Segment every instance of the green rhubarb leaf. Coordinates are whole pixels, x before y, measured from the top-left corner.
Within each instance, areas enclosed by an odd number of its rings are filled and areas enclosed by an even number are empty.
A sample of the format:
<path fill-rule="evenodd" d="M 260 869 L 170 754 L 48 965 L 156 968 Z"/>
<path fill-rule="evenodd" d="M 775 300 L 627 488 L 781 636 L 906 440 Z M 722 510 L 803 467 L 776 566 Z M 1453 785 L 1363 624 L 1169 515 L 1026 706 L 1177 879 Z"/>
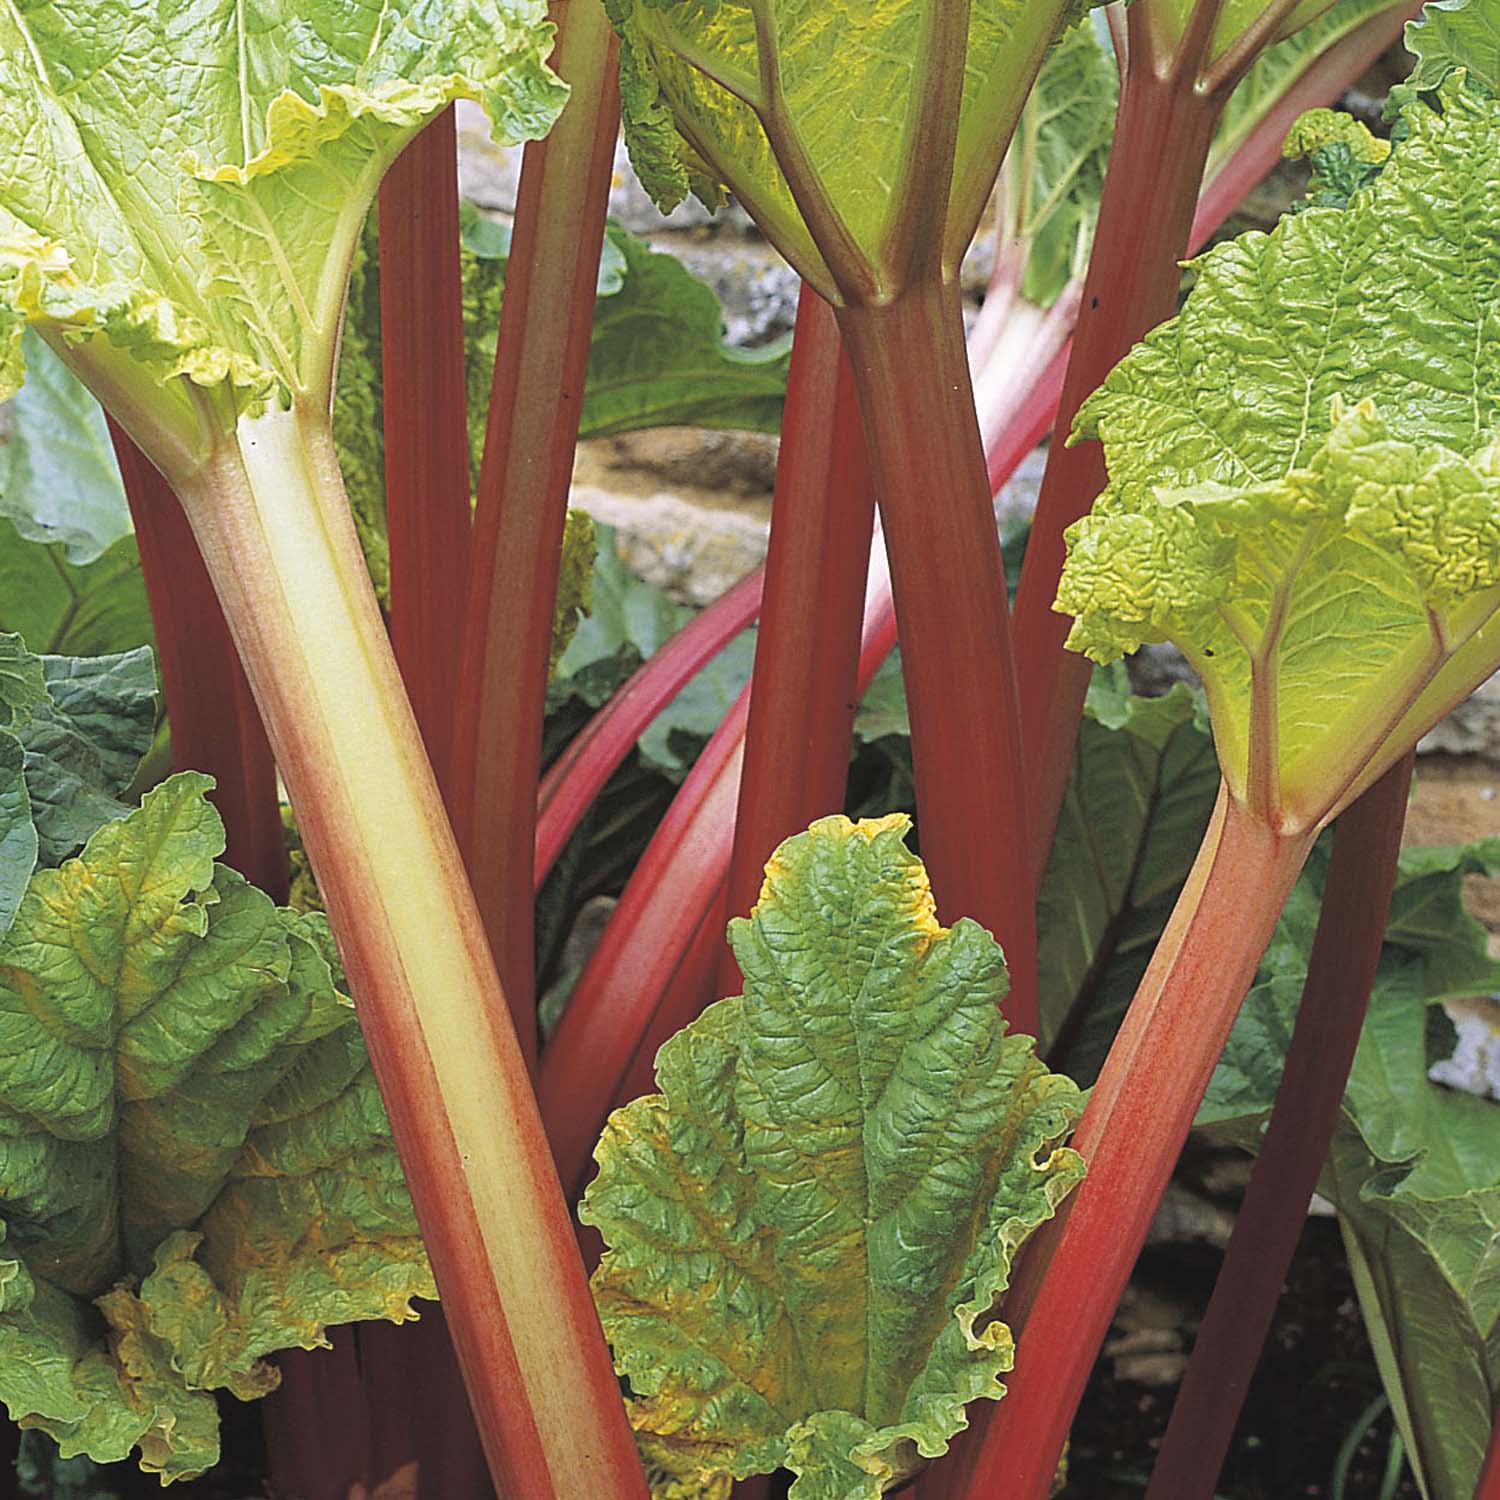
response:
<path fill-rule="evenodd" d="M 20 738 L 26 753 L 26 774 L 39 842 L 38 860 L 52 866 L 76 851 L 99 827 L 129 811 L 119 799 L 130 785 L 153 739 L 158 715 L 156 670 L 152 651 L 145 647 L 119 655 L 75 658 L 52 656 L 41 659 L 48 699 L 35 709 Z"/>
<path fill-rule="evenodd" d="M 0 516 L 8 517 L 22 536 L 34 542 L 62 544 L 67 561 L 75 566 L 93 562 L 132 530 L 124 489 L 103 414 L 94 398 L 33 332 L 23 338 L 28 379 L 9 406 L 12 432 L 0 449 Z"/>
<path fill-rule="evenodd" d="M 1114 127 L 1118 93 L 1118 67 L 1106 36 L 1088 18 L 1064 34 L 1050 50 L 1022 113 L 1001 175 L 1008 207 L 1007 237 L 1011 247 L 1001 253 L 1022 257 L 1021 295 L 1041 306 L 1052 306 L 1069 282 L 1084 273 L 1090 253 Z"/>
<path fill-rule="evenodd" d="M 670 254 L 656 251 L 618 226 L 608 226 L 579 429 L 581 437 L 607 436 L 670 424 L 773 432 L 779 430 L 789 362 L 789 339 L 750 351 L 725 345 L 723 311 L 716 293 Z M 495 225 L 474 215 L 465 231 L 465 305 L 472 460 L 477 474 L 490 391 L 509 243 L 494 236 Z"/>
<path fill-rule="evenodd" d="M 1233 791 L 1296 827 L 1320 820 L 1378 772 L 1500 661 L 1491 615 L 1500 601 L 1500 468 L 1490 443 L 1500 398 L 1500 249 L 1485 205 L 1500 201 L 1500 107 L 1451 82 L 1443 87 L 1441 112 L 1416 102 L 1405 111 L 1410 134 L 1382 173 L 1342 210 L 1316 208 L 1209 252 L 1183 312 L 1127 356 L 1083 409 L 1077 435 L 1103 437 L 1111 485 L 1074 529 L 1057 607 L 1076 617 L 1069 644 L 1104 662 L 1145 642 L 1173 639 L 1204 678 L 1221 763 Z M 1260 748 L 1252 786 L 1251 740 Z"/>
<path fill-rule="evenodd" d="M 1156 945 L 1205 833 L 1219 784 L 1218 766 L 1197 700 L 1184 686 L 1159 699 L 1127 697 L 1120 704 L 1089 699 L 1039 900 L 1039 967 L 1043 1042 L 1054 1065 L 1081 1083 L 1092 1083 Z"/>
<path fill-rule="evenodd" d="M 1494 1391 L 1500 1383 L 1500 1175 L 1500 1105 L 1441 1086 L 1429 1076 L 1432 1001 L 1454 993 L 1493 988 L 1500 976 L 1461 908 L 1461 883 L 1465 872 L 1500 869 L 1500 846 L 1494 840 L 1462 849 L 1405 850 L 1377 982 L 1319 1189 L 1338 1207 L 1362 1308 L 1393 1410 L 1424 1496 L 1472 1495 L 1490 1433 Z M 1310 954 L 1326 860 L 1318 859 L 1295 892 L 1214 1077 L 1197 1122 L 1215 1135 L 1255 1150 L 1281 1075 Z M 1467 974 L 1455 967 L 1454 949 L 1467 953 Z"/>
<path fill-rule="evenodd" d="M 0 517 L 0 630 L 18 633 L 41 650 L 63 655 L 110 654 L 155 642 L 137 545 L 133 536 L 121 538 L 96 561 L 79 567 L 68 562 L 63 544 L 46 546 L 24 540 L 11 522 Z"/>
<path fill-rule="evenodd" d="M 1500 7 L 1492 0 L 1430 0 L 1419 19 L 1408 24 L 1405 43 L 1417 59 L 1409 80 L 1412 88 L 1435 89 L 1453 70 L 1463 68 L 1471 85 L 1500 95 Z"/>
<path fill-rule="evenodd" d="M 216 0 L 101 9 L 87 0 L 34 0 L 0 14 L 0 145 L 17 166 L 0 181 L 0 307 L 6 308 L 3 366 L 11 386 L 20 367 L 19 324 L 33 321 L 96 391 L 123 403 L 146 378 L 160 382 L 141 435 L 158 453 L 201 452 L 205 408 L 185 386 L 223 387 L 210 422 L 221 425 L 278 393 L 327 403 L 349 255 L 382 172 L 424 121 L 457 96 L 481 99 L 501 140 L 516 141 L 545 133 L 566 93 L 544 64 L 551 40 L 540 0 L 453 0 L 436 7 L 404 0 L 375 7 L 322 4 L 252 21 Z"/>
<path fill-rule="evenodd" d="M 950 12 L 921 0 L 891 0 L 877 7 L 840 0 L 811 14 L 800 0 L 723 4 L 692 0 L 608 0 L 605 6 L 621 35 L 625 134 L 641 181 L 665 209 L 693 190 L 713 203 L 720 183 L 732 190 L 790 262 L 826 296 L 895 290 L 908 274 L 899 245 L 920 203 L 938 218 L 916 228 L 939 239 L 946 259 L 953 264 L 971 238 L 1044 50 L 1060 26 L 1078 11 L 1060 0 L 976 0 L 956 26 Z M 917 146 L 924 104 L 945 94 L 944 70 L 963 69 L 952 91 L 957 150 L 947 194 L 929 203 L 934 177 L 950 165 L 924 160 Z"/>
<path fill-rule="evenodd" d="M 33 876 L 14 926 L 0 948 L 0 1397 L 14 1420 L 52 1435 L 64 1452 L 112 1462 L 139 1448 L 141 1465 L 169 1480 L 199 1473 L 218 1458 L 215 1389 L 251 1398 L 276 1384 L 264 1356 L 281 1348 L 317 1345 L 327 1324 L 409 1314 L 409 1298 L 434 1292 L 351 1005 L 337 990 L 331 941 L 321 918 L 291 915 L 213 859 L 224 847 L 222 823 L 204 796 L 210 780 L 192 773 L 169 779 L 133 813 L 98 830 L 79 859 Z"/>
<path fill-rule="evenodd" d="M 1384 166 L 1392 152 L 1390 142 L 1374 136 L 1363 123 L 1338 110 L 1320 108 L 1305 112 L 1294 124 L 1283 147 L 1286 159 L 1307 161 L 1312 169 L 1306 197 L 1298 212 L 1309 207 L 1346 208 L 1356 192 L 1368 185 Z"/>
<path fill-rule="evenodd" d="M 996 943 L 971 920 L 940 929 L 924 869 L 901 841 L 910 821 L 902 815 L 861 823 L 825 818 L 775 852 L 753 917 L 731 923 L 730 938 L 745 979 L 746 995 L 719 1002 L 667 1044 L 657 1059 L 661 1091 L 614 1114 L 597 1151 L 600 1169 L 581 1210 L 610 1246 L 594 1279 L 596 1297 L 619 1370 L 630 1380 L 636 1429 L 679 1456 L 676 1472 L 744 1476 L 785 1466 L 797 1473 L 795 1500 L 873 1500 L 928 1458 L 945 1452 L 970 1400 L 999 1398 L 1012 1358 L 1011 1336 L 996 1315 L 1016 1249 L 1081 1177 L 1080 1159 L 1058 1145 L 1080 1110 L 1077 1088 L 1038 1063 L 1031 1038 L 1007 1037 L 997 1008 L 1007 985 Z"/>

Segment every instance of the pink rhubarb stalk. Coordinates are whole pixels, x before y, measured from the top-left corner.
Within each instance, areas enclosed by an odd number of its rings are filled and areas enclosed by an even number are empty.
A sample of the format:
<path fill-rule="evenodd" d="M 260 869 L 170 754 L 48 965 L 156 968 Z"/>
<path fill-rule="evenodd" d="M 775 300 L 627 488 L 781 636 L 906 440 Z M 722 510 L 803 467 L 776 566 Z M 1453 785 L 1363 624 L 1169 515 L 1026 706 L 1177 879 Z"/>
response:
<path fill-rule="evenodd" d="M 325 404 L 314 400 L 241 421 L 205 458 L 173 476 L 267 725 L 334 928 L 498 1489 L 543 1500 L 645 1500 L 644 1483 L 502 988 L 363 564 L 344 495 Z"/>
<path fill-rule="evenodd" d="M 1006 1320 L 1021 1331 L 1015 1369 L 976 1454 L 962 1497 L 971 1500 L 1002 1494 L 1008 1500 L 1046 1500 L 1084 1386 L 1210 1076 L 1284 904 L 1314 839 L 1311 832 L 1289 837 L 1274 832 L 1222 790 L 1208 834 L 1071 1142 L 1089 1164 L 1086 1180 L 1029 1246 L 1006 1304 Z"/>
<path fill-rule="evenodd" d="M 1413 765 L 1408 755 L 1337 819 L 1326 890 L 1296 1023 L 1269 1126 L 1151 1478 L 1146 1500 L 1208 1500 L 1212 1495 L 1325 1159 L 1369 1004 L 1395 881 Z"/>
<path fill-rule="evenodd" d="M 843 807 L 855 710 L 862 613 L 874 516 L 874 504 L 859 405 L 833 312 L 817 293 L 804 285 L 800 302 L 783 426 L 728 886 L 729 915 L 748 915 L 760 891 L 766 862 L 782 840 Z M 739 991 L 739 968 L 725 943 L 718 966 L 718 988 L 723 995 Z"/>

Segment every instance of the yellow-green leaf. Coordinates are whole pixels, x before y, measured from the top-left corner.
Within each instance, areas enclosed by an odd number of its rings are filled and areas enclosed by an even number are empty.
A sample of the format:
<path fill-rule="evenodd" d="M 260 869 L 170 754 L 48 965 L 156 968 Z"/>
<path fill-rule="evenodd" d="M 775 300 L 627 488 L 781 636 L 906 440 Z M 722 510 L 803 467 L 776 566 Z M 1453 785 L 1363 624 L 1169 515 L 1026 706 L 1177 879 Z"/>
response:
<path fill-rule="evenodd" d="M 1081 1098 L 1070 1080 L 1046 1072 L 1029 1037 L 1007 1037 L 998 1009 L 1007 981 L 999 946 L 972 920 L 940 928 L 923 866 L 902 844 L 909 820 L 900 815 L 868 822 L 826 818 L 775 852 L 753 917 L 730 924 L 746 995 L 719 1002 L 664 1047 L 657 1061 L 661 1091 L 614 1114 L 598 1149 L 600 1170 L 581 1211 L 611 1246 L 595 1278 L 595 1293 L 618 1366 L 634 1389 L 633 1422 L 678 1475 L 752 1474 L 786 1466 L 799 1473 L 795 1500 L 865 1500 L 946 1449 L 970 1399 L 998 1399 L 1013 1358 L 1010 1333 L 996 1316 L 1016 1248 L 1081 1177 L 1080 1159 L 1058 1143 L 1074 1124 Z"/>

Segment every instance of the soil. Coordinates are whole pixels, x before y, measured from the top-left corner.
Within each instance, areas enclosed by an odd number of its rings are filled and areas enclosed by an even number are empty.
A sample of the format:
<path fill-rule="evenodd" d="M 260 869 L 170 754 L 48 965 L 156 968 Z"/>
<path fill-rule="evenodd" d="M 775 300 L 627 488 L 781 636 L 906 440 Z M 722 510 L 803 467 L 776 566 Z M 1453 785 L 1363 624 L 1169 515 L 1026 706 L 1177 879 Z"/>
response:
<path fill-rule="evenodd" d="M 1380 1389 L 1336 1225 L 1330 1218 L 1310 1218 L 1307 1223 L 1216 1494 L 1227 1500 L 1296 1500 L 1330 1496 L 1339 1451 Z M 1140 1500 L 1169 1417 L 1174 1388 L 1123 1378 L 1108 1352 L 1099 1360 L 1073 1430 L 1066 1500 Z M 1206 1308 L 1221 1257 L 1211 1247 L 1171 1246 L 1147 1250 L 1137 1267 L 1133 1284 L 1136 1293 L 1155 1293 L 1165 1303 Z M 1391 1426 L 1383 1414 L 1356 1448 L 1346 1476 L 1345 1500 L 1378 1500 L 1385 1472 Z M 1417 1485 L 1405 1474 L 1392 1500 L 1417 1500 Z"/>

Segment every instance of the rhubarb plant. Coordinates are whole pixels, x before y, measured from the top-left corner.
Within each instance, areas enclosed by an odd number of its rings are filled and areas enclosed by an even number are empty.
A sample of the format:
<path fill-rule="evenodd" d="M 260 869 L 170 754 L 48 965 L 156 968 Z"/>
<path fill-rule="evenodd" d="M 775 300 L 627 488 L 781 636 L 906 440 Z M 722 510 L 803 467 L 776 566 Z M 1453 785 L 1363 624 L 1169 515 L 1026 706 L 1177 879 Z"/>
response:
<path fill-rule="evenodd" d="M 631 1418 L 667 1471 L 698 1483 L 788 1468 L 798 1475 L 792 1496 L 874 1500 L 948 1448 L 970 1400 L 1000 1398 L 1013 1344 L 998 1311 L 1016 1251 L 1078 1181 L 1080 1161 L 1061 1145 L 1080 1107 L 1077 1087 L 1038 1062 L 1031 1039 L 1008 1035 L 998 1009 L 1007 980 L 996 942 L 971 920 L 940 928 L 924 867 L 903 845 L 910 820 L 901 815 L 860 822 L 824 818 L 775 852 L 753 915 L 730 924 L 745 994 L 718 1002 L 664 1047 L 657 1062 L 660 1092 L 631 1103 L 612 1117 L 597 1151 L 600 1169 L 581 1211 L 609 1243 L 594 1286 L 618 1365 L 635 1395 Z"/>
<path fill-rule="evenodd" d="M 580 1266 L 558 1250 L 571 1236 L 513 1030 L 429 765 L 379 619 L 344 498 L 329 420 L 339 329 L 353 249 L 382 175 L 420 128 L 457 96 L 479 99 L 503 141 L 543 134 L 565 95 L 544 64 L 551 34 L 533 0 L 413 4 L 249 22 L 206 2 L 97 12 L 62 0 L 0 17 L 0 138 L 23 167 L 0 180 L 0 365 L 7 388 L 19 384 L 23 326 L 39 331 L 172 484 L 193 528 L 261 707 L 338 939 L 497 1478 L 537 1494 L 642 1494 L 643 1484 Z M 559 1391 L 553 1372 L 567 1364 L 579 1377 Z"/>

